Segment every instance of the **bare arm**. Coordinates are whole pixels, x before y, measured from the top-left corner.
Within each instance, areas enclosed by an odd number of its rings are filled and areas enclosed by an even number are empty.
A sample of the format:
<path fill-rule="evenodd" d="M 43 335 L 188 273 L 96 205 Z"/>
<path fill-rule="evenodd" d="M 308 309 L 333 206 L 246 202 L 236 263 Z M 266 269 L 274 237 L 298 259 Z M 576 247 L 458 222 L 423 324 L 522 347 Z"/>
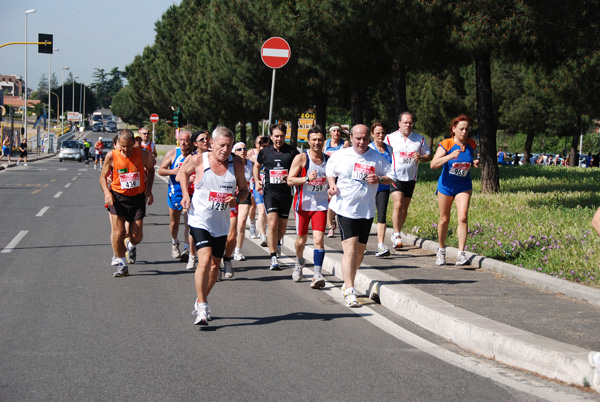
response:
<path fill-rule="evenodd" d="M 146 198 L 148 205 L 153 205 L 153 196 L 152 191 L 154 180 L 155 175 L 155 171 L 154 167 L 155 163 L 154 157 L 147 151 L 142 153 L 142 157 L 144 166 L 147 172 L 146 183 L 146 188 L 145 192 Z"/>
<path fill-rule="evenodd" d="M 113 162 L 112 151 L 108 152 L 101 171 L 99 182 L 102 190 L 104 194 L 104 200 L 106 205 L 110 206 L 114 204 L 114 199 L 112 194 L 108 186 L 106 178 L 107 178 L 109 172 L 112 168 Z"/>
<path fill-rule="evenodd" d="M 253 174 L 257 192 L 258 191 L 262 193 L 263 183 L 260 179 L 260 171 L 262 167 L 262 164 L 255 162 L 253 168 Z"/>
<path fill-rule="evenodd" d="M 317 175 L 316 171 L 311 172 L 307 172 L 307 176 L 303 177 L 298 177 L 302 170 L 302 168 L 306 162 L 306 153 L 302 153 L 295 156 L 292 163 L 287 181 L 288 186 L 299 186 L 307 182 L 307 181 L 316 179 Z"/>
<path fill-rule="evenodd" d="M 248 197 L 249 193 L 245 177 L 244 164 L 240 157 L 234 157 L 234 171 L 236 179 L 237 187 L 238 190 L 237 197 L 241 203 L 243 201 Z M 232 197 L 234 201 L 236 197 Z M 224 202 L 228 202 L 227 198 Z M 230 203 L 233 200 L 229 200 Z"/>
<path fill-rule="evenodd" d="M 439 146 L 431 162 L 430 167 L 432 169 L 437 169 L 443 166 L 447 162 L 452 159 L 457 158 L 460 154 L 460 150 L 458 149 L 449 154 L 447 154 L 445 149 L 441 146 Z"/>
<path fill-rule="evenodd" d="M 190 197 L 188 189 L 189 187 L 189 178 L 192 173 L 196 170 L 196 166 L 200 167 L 199 171 L 202 172 L 203 164 L 202 154 L 196 154 L 186 159 L 180 167 L 176 177 L 176 180 L 180 183 L 182 192 L 182 199 L 181 204 L 184 209 L 188 210 L 191 204 L 190 201 Z M 200 180 L 201 177 L 196 177 L 196 180 Z"/>
<path fill-rule="evenodd" d="M 175 169 L 171 169 L 169 168 L 173 161 L 175 153 L 175 149 L 171 149 L 173 150 L 168 151 L 161 163 L 161 164 L 158 170 L 158 174 L 162 176 L 177 175 L 178 171 L 179 171 L 179 167 Z"/>

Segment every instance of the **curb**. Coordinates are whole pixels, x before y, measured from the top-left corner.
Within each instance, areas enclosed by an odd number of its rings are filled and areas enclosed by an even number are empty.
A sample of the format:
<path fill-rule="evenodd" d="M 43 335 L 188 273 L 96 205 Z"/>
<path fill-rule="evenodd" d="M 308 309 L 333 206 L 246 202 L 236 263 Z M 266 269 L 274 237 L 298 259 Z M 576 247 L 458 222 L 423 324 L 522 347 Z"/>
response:
<path fill-rule="evenodd" d="M 33 158 L 27 158 L 29 159 L 28 163 L 32 163 L 39 160 L 50 158 L 55 156 L 57 155 L 53 153 L 53 154 L 44 155 L 40 156 L 37 156 Z M 8 168 L 17 167 L 16 162 L 11 162 L 5 166 L 0 166 L 0 171 L 4 170 Z"/>
<path fill-rule="evenodd" d="M 377 295 L 382 306 L 397 314 L 467 350 L 504 364 L 516 367 L 567 383 L 587 387 L 594 373 L 588 362 L 589 350 L 530 333 L 470 312 L 419 290 L 409 285 L 398 283 L 398 279 L 376 269 L 363 265 L 357 272 L 355 286 L 359 291 L 372 298 Z M 342 280 L 341 261 L 333 255 L 341 256 L 342 252 L 326 246 L 326 254 L 323 266 L 323 271 Z M 402 234 L 408 240 L 412 238 L 416 245 L 428 249 L 435 245 L 437 251 L 437 243 Z M 295 238 L 285 235 L 282 244 L 294 251 Z M 306 245 L 303 258 L 312 262 L 313 247 Z M 481 257 L 478 261 L 486 265 L 497 266 L 499 262 Z M 457 249 L 447 248 L 447 252 L 457 253 Z M 525 269 L 512 266 L 520 271 Z M 546 275 L 530 272 L 537 275 Z"/>

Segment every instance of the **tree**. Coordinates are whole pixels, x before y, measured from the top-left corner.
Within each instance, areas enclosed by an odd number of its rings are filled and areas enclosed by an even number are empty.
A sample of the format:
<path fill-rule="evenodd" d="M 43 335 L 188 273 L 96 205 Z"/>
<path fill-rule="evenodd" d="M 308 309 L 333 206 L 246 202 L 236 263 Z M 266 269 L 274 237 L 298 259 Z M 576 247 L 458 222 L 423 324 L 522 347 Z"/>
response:
<path fill-rule="evenodd" d="M 135 92 L 133 92 L 130 86 L 124 86 L 112 99 L 111 110 L 115 115 L 120 116 L 123 121 L 132 124 L 138 125 L 146 119 L 148 115 L 144 114 L 142 110 L 138 108 L 133 100 L 135 96 Z"/>

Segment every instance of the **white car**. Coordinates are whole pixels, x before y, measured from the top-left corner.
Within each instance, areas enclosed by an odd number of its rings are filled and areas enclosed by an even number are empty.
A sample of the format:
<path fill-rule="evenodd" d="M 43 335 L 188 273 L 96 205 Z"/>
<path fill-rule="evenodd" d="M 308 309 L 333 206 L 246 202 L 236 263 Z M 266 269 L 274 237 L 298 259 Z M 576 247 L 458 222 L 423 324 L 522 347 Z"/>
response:
<path fill-rule="evenodd" d="M 59 161 L 61 162 L 64 160 L 76 160 L 81 163 L 84 159 L 84 152 L 82 144 L 80 142 L 72 140 L 62 141 L 61 147 L 59 151 Z"/>

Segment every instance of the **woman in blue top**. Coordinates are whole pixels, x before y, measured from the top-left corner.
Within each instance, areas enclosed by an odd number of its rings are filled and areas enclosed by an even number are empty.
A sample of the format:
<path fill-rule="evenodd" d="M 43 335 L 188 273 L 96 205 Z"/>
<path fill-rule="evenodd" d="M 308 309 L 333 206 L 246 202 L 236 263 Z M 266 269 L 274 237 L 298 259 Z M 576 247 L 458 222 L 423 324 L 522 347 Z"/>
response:
<path fill-rule="evenodd" d="M 390 255 L 389 249 L 385 246 L 384 242 L 386 227 L 386 219 L 390 190 L 390 185 L 379 184 L 376 195 L 377 221 L 377 230 L 378 244 L 376 253 L 376 257 L 382 257 Z M 391 163 L 393 151 L 392 147 L 384 142 L 386 134 L 386 130 L 381 122 L 376 121 L 370 126 L 371 136 L 373 141 L 368 146 L 376 150 L 382 155 Z"/>
<path fill-rule="evenodd" d="M 443 168 L 437 184 L 437 194 L 440 216 L 438 227 L 439 246 L 436 258 L 436 265 L 445 265 L 445 241 L 447 236 L 452 202 L 456 202 L 458 221 L 457 235 L 459 244 L 459 251 L 455 265 L 465 265 L 468 261 L 464 252 L 468 228 L 468 210 L 472 193 L 472 182 L 470 174 L 470 167 L 479 167 L 479 160 L 475 159 L 476 142 L 468 137 L 469 129 L 471 122 L 471 118 L 465 115 L 460 115 L 452 120 L 450 127 L 451 138 L 443 140 L 439 145 L 430 165 L 432 169 Z"/>

